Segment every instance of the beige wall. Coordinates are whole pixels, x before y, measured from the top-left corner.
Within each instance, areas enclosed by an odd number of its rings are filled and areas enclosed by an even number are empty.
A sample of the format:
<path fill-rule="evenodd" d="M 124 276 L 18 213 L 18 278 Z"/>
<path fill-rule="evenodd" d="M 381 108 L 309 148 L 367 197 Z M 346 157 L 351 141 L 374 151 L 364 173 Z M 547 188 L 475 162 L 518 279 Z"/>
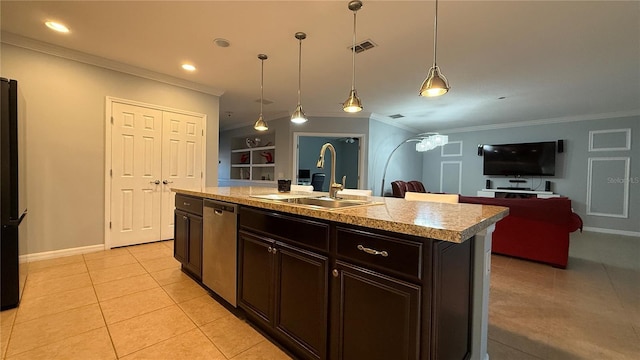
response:
<path fill-rule="evenodd" d="M 21 255 L 104 244 L 105 201 L 104 197 L 105 175 L 105 97 L 110 96 L 199 113 L 207 114 L 207 152 L 206 181 L 208 185 L 217 184 L 219 97 L 175 86 L 6 44 L 1 44 L 1 76 L 17 80 L 26 102 L 27 128 L 27 171 L 28 243 L 21 250 Z"/>

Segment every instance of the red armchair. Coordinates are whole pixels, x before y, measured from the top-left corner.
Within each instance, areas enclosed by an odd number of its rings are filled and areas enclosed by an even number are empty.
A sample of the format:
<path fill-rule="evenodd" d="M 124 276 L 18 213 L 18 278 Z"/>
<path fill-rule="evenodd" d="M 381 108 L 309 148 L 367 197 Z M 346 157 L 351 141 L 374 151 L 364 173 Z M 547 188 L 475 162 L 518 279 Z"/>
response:
<path fill-rule="evenodd" d="M 510 209 L 509 215 L 497 223 L 492 240 L 492 252 L 546 263 L 559 268 L 566 268 L 568 261 L 569 241 L 570 233 L 579 229 L 582 230 L 582 219 L 571 210 L 571 200 L 565 197 L 544 199 L 532 198 L 525 199 L 473 197 L 469 196 L 459 196 L 459 203 L 467 203 L 504 206 Z"/>

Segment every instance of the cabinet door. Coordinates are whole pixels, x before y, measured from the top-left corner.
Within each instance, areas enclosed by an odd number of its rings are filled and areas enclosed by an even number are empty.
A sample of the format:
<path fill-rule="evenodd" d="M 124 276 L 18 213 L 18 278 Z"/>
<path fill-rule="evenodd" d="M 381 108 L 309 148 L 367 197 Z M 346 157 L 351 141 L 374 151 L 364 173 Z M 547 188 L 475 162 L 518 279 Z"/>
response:
<path fill-rule="evenodd" d="M 201 216 L 189 215 L 189 229 L 187 257 L 187 269 L 199 279 L 201 278 L 202 268 L 202 245 L 203 239 L 202 235 L 203 229 L 203 221 Z"/>
<path fill-rule="evenodd" d="M 328 311 L 328 257 L 277 242 L 276 247 L 276 289 L 274 326 L 277 332 L 288 339 L 306 357 L 326 360 Z"/>
<path fill-rule="evenodd" d="M 188 264 L 187 263 L 188 249 L 189 225 L 189 221 L 187 213 L 177 210 L 174 213 L 174 258 L 179 261 L 184 265 Z"/>
<path fill-rule="evenodd" d="M 240 258 L 239 271 L 239 306 L 247 311 L 248 315 L 258 320 L 266 323 L 272 326 L 273 313 L 272 309 L 274 264 L 273 247 L 273 241 L 241 231 L 239 234 L 240 249 L 239 260 Z"/>
<path fill-rule="evenodd" d="M 331 359 L 359 360 L 418 359 L 419 355 L 420 287 L 412 284 L 342 262 L 337 260 L 332 283 L 332 300 Z"/>

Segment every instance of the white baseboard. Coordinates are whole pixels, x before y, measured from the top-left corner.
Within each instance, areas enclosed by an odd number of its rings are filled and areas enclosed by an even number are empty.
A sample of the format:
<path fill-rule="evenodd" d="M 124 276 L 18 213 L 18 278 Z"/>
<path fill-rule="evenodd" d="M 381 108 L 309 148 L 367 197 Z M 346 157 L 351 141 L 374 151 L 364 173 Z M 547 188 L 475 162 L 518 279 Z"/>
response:
<path fill-rule="evenodd" d="M 93 252 L 102 251 L 106 249 L 105 248 L 104 244 L 80 247 L 51 251 L 21 255 L 19 257 L 19 263 L 31 262 L 50 259 L 69 256 Z"/>
<path fill-rule="evenodd" d="M 602 233 L 619 235 L 635 237 L 640 237 L 640 232 L 629 231 L 613 229 L 602 228 L 592 227 L 583 227 L 583 230 L 586 231 Z"/>

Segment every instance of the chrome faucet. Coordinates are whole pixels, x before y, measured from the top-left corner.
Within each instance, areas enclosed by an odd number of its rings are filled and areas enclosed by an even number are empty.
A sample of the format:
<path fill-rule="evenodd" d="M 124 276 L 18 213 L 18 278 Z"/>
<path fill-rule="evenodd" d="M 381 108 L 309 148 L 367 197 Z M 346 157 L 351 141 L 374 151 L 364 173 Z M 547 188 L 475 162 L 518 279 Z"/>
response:
<path fill-rule="evenodd" d="M 331 143 L 325 143 L 322 147 L 320 151 L 320 155 L 317 164 L 317 168 L 324 169 L 324 157 L 327 147 L 331 153 L 331 162 L 330 189 L 329 194 L 331 198 L 337 198 L 337 192 L 344 188 L 344 183 L 346 180 L 346 176 L 343 177 L 343 184 L 336 183 L 335 179 L 336 157 L 336 151 L 334 147 Z"/>

